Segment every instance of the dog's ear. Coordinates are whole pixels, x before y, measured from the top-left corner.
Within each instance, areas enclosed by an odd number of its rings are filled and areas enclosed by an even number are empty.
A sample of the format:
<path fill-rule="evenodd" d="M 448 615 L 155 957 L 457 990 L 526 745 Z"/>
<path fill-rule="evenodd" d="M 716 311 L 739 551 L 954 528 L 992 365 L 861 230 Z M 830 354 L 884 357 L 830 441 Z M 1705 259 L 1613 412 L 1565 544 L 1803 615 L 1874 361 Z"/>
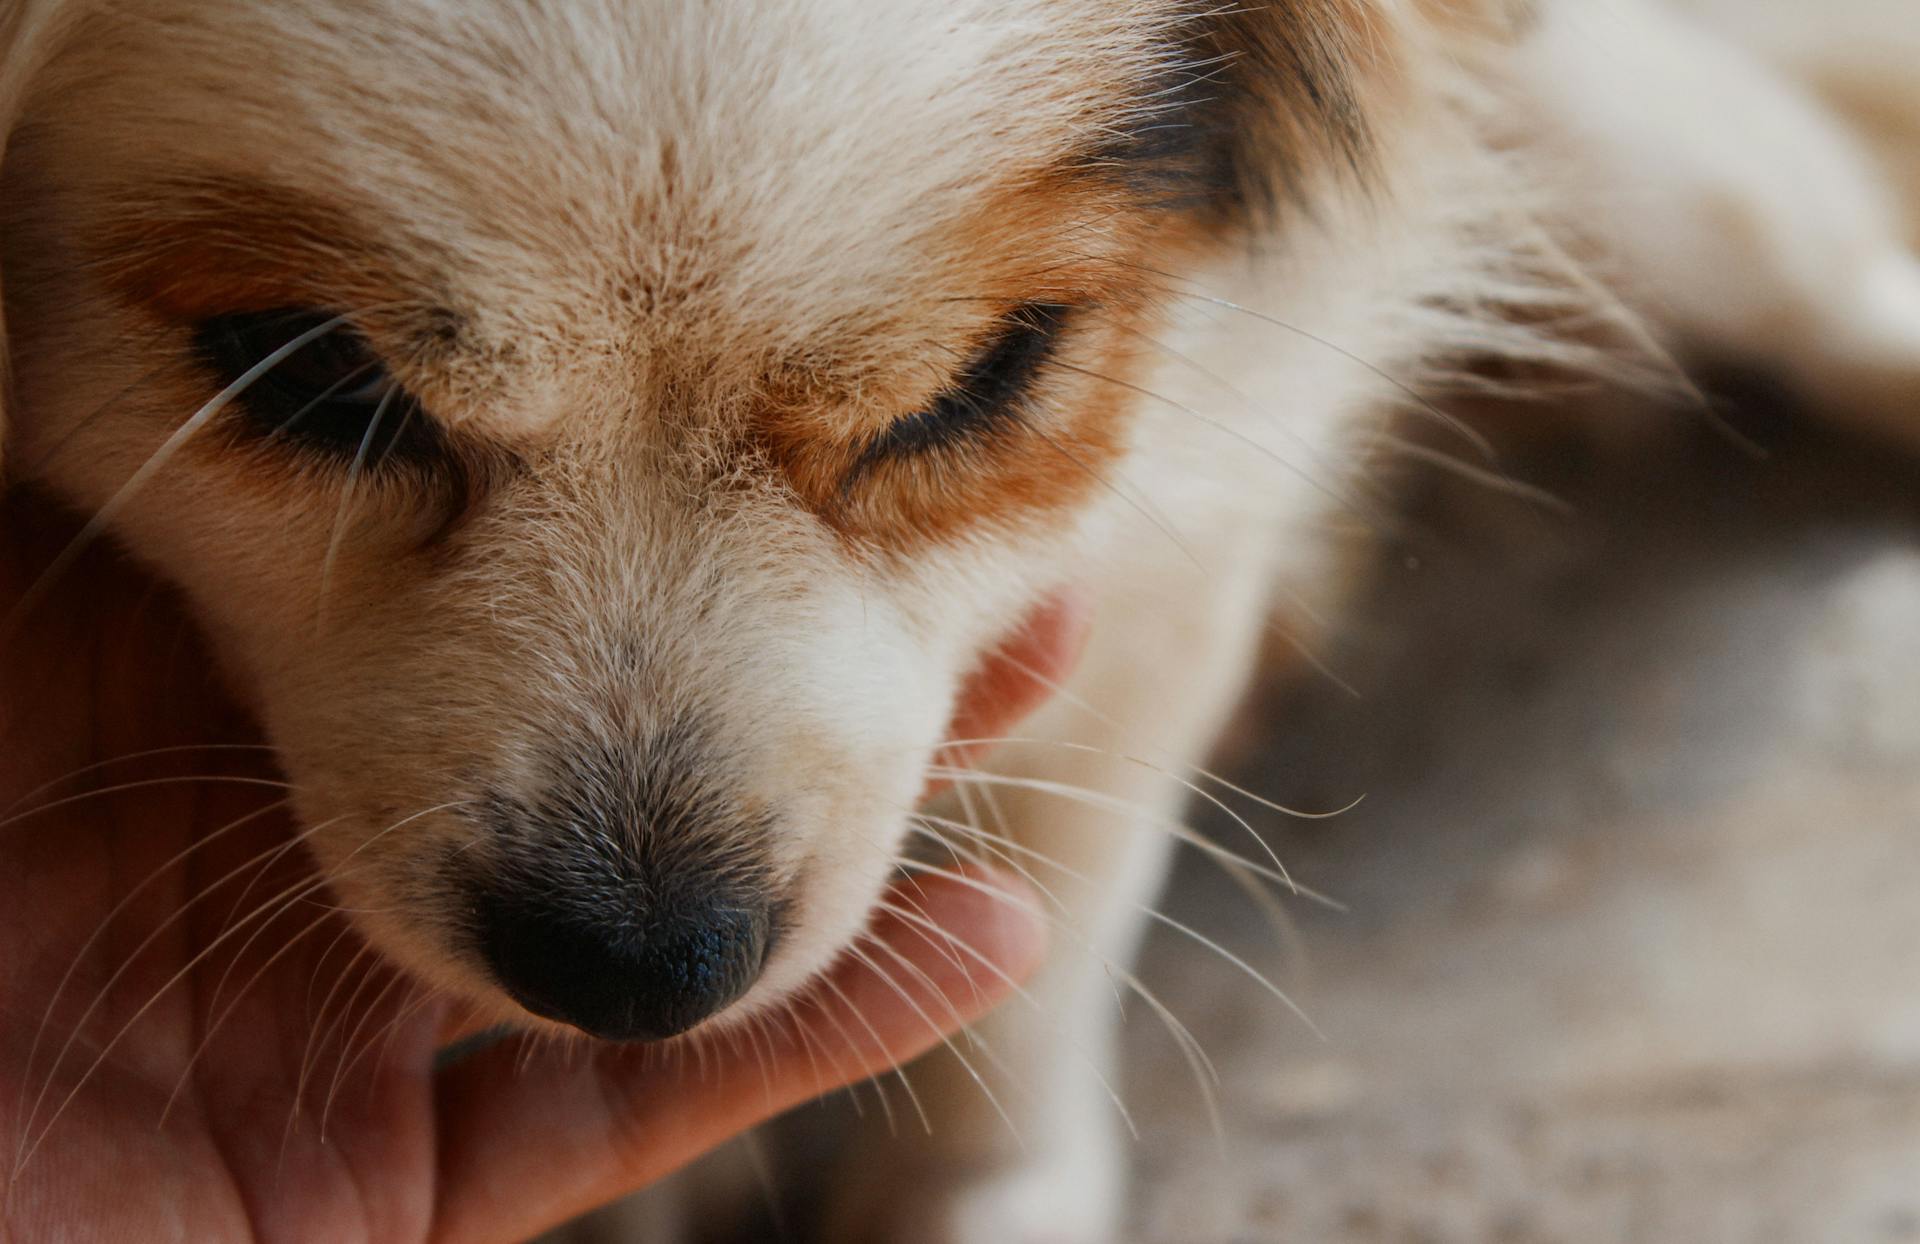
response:
<path fill-rule="evenodd" d="M 1177 52 L 1164 62 L 1164 80 L 1150 84 L 1157 103 L 1146 125 L 1130 136 L 1122 167 L 1147 170 L 1152 185 L 1178 205 L 1199 208 L 1231 222 L 1255 223 L 1291 206 L 1306 206 L 1333 182 L 1366 189 L 1378 171 L 1381 121 L 1405 103 L 1418 64 L 1438 57 L 1452 62 L 1523 37 L 1547 0 L 1413 0 L 1392 7 L 1373 0 L 1282 0 L 1229 5 L 1191 0 L 1191 12 L 1174 27 Z"/>
<path fill-rule="evenodd" d="M 1143 94 L 1155 102 L 1121 151 L 1107 154 L 1164 204 L 1210 216 L 1215 227 L 1255 223 L 1291 206 L 1306 205 L 1333 179 L 1367 181 L 1373 155 L 1372 111 L 1396 41 L 1373 0 L 1286 0 L 1272 3 L 1220 4 L 1188 0 L 1189 12 L 1172 26 L 1159 78 L 1144 84 Z"/>
<path fill-rule="evenodd" d="M 0 167 L 4 163 L 33 86 L 53 47 L 58 32 L 72 12 L 68 0 L 0 0 Z M 13 390 L 4 306 L 5 272 L 0 265 L 0 472 L 5 468 L 4 450 Z M 0 201 L 0 231 L 9 228 L 9 205 Z M 7 238 L 0 232 L 0 258 L 5 255 Z M 4 193 L 5 177 L 0 175 L 0 193 Z"/>

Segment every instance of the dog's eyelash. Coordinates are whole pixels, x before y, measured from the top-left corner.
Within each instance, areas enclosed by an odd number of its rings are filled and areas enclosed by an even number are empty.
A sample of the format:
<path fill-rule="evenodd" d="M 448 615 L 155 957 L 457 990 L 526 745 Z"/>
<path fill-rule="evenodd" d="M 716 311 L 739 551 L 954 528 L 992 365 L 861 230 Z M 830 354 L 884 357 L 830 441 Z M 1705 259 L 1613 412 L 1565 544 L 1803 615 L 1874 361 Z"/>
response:
<path fill-rule="evenodd" d="M 346 463 L 379 466 L 393 461 L 429 458 L 441 447 L 436 427 L 409 393 L 394 379 L 363 337 L 346 325 L 328 326 L 339 318 L 316 309 L 294 308 L 216 316 L 200 323 L 195 334 L 195 350 L 223 384 L 232 384 L 276 351 L 306 336 L 313 339 L 256 379 L 236 399 L 235 407 L 245 429 L 253 435 Z"/>
<path fill-rule="evenodd" d="M 868 445 L 854 471 L 855 477 L 881 460 L 931 453 L 977 439 L 1001 430 L 1019 418 L 1021 401 L 1028 395 L 1038 374 L 1055 352 L 1071 311 L 1067 305 L 1035 302 L 1022 305 L 1004 318 L 998 332 L 968 363 L 955 382 L 924 409 L 896 421 Z"/>

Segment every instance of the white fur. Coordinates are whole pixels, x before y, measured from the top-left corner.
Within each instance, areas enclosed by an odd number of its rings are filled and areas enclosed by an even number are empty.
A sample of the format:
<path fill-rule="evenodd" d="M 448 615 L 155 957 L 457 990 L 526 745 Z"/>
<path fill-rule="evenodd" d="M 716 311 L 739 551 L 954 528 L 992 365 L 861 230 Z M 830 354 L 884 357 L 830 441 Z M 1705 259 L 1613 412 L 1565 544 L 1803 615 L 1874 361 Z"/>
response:
<path fill-rule="evenodd" d="M 0 221 L 15 328 L 12 464 L 84 511 L 113 504 L 113 534 L 187 593 L 286 760 L 327 863 L 380 946 L 428 979 L 516 1015 L 452 935 L 421 862 L 482 832 L 453 810 L 374 842 L 398 815 L 497 789 L 538 791 L 555 745 L 638 747 L 677 712 L 697 712 L 722 742 L 714 779 L 780 811 L 773 858 L 795 888 L 794 925 L 758 986 L 722 1023 L 780 1003 L 847 945 L 883 884 L 961 677 L 1016 616 L 1051 585 L 1078 578 L 1101 597 L 1097 638 L 1067 693 L 1022 733 L 1093 750 L 1012 747 L 993 763 L 1000 777 L 1088 786 L 1111 803 L 1003 790 L 997 807 L 1020 844 L 1059 862 L 1060 951 L 1034 988 L 1045 1015 L 1011 1005 L 983 1027 L 1018 1142 L 963 1068 L 939 1059 L 919 1076 L 937 1125 L 928 1143 L 874 1148 L 838 1208 L 869 1239 L 918 1244 L 1098 1244 L 1115 1236 L 1124 1204 L 1123 1156 L 1100 1077 L 1111 1040 L 1108 974 L 1138 942 L 1184 794 L 1177 776 L 1205 752 L 1237 694 L 1276 596 L 1298 624 L 1338 594 L 1332 527 L 1368 517 L 1358 484 L 1382 451 L 1386 417 L 1473 351 L 1590 363 L 1593 351 L 1538 327 L 1607 311 L 1571 273 L 1564 246 L 1599 243 L 1598 271 L 1681 340 L 1758 356 L 1841 409 L 1908 436 L 1920 365 L 1920 269 L 1898 239 L 1898 206 L 1843 127 L 1797 86 L 1688 20 L 1635 0 L 1553 5 L 1517 44 L 1473 44 L 1389 0 L 1366 6 L 1373 34 L 1405 52 L 1379 120 L 1379 184 L 1370 195 L 1313 185 L 1319 209 L 1188 259 L 1148 336 L 1157 360 L 1129 393 L 1126 451 L 1087 503 L 1046 534 L 992 523 L 903 559 L 855 557 L 779 488 L 720 461 L 772 369 L 834 364 L 864 376 L 851 412 L 980 321 L 967 307 L 981 256 L 950 241 L 1022 176 L 1147 109 L 1115 87 L 1153 65 L 1172 9 L 1099 0 L 569 6 L 157 0 L 121 21 L 44 0 L 0 12 L 0 118 L 11 135 Z M 194 386 L 175 327 L 126 307 L 87 260 L 90 232 L 182 174 L 244 176 L 313 191 L 379 240 L 408 279 L 467 314 L 461 366 L 399 371 L 455 429 L 518 448 L 527 464 L 467 519 L 459 568 L 428 574 L 408 551 L 424 517 L 404 490 L 369 485 L 333 558 L 338 485 L 295 475 L 258 487 L 244 463 L 186 451 L 131 497 L 117 494 L 187 411 L 171 395 Z M 1079 221 L 1036 265 L 1121 244 L 1098 218 Z M 1090 377 L 1055 401 L 1113 401 Z"/>

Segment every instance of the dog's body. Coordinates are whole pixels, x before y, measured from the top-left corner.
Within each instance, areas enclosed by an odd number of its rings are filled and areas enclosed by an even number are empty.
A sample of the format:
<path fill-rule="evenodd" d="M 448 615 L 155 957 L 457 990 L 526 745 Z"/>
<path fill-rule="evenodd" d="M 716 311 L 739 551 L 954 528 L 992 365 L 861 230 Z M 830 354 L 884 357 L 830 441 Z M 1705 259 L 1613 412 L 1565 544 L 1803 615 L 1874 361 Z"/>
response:
<path fill-rule="evenodd" d="M 1104 1073 L 1112 988 L 1142 930 L 1196 763 L 1233 705 L 1277 602 L 1287 631 L 1310 630 L 1338 598 L 1338 529 L 1369 521 L 1368 473 L 1395 443 L 1388 423 L 1478 359 L 1655 370 L 1667 344 L 1732 351 L 1778 367 L 1837 412 L 1911 439 L 1920 398 L 1920 270 L 1903 243 L 1900 209 L 1845 130 L 1788 77 L 1665 7 L 1458 0 L 1303 0 L 1245 12 L 1169 3 L 1069 3 L 453 6 L 303 0 L 264 17 L 237 0 L 158 0 L 142 17 L 32 0 L 0 16 L 0 115 L 13 112 L 0 230 L 13 356 L 9 465 L 102 522 L 188 594 L 299 782 L 316 852 L 389 955 L 501 1019 L 535 1013 L 615 1037 L 660 1036 L 777 1007 L 855 937 L 896 858 L 963 675 L 1035 601 L 1069 580 L 1097 596 L 1095 637 L 1073 683 L 924 829 L 962 851 L 1034 870 L 1060 931 L 1035 999 L 989 1021 L 991 1097 L 956 1056 L 915 1074 L 933 1134 L 861 1159 L 834 1238 L 1010 1244 L 1111 1239 L 1123 1190 Z M 525 949 L 614 927 L 625 949 L 685 946 L 722 923 L 712 994 L 609 1000 Z M 242 395 L 273 353 L 304 368 L 266 397 Z M 1920 88 L 1892 79 L 1875 106 L 1920 116 Z M 312 351 L 333 340 L 346 402 Z"/>

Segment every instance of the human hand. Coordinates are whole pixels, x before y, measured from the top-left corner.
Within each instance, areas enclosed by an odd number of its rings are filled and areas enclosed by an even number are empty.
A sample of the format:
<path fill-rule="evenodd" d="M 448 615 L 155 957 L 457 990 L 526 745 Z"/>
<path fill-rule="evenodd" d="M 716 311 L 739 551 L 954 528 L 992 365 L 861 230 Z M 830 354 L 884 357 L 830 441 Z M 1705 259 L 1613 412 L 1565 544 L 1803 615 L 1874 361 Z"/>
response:
<path fill-rule="evenodd" d="M 708 1037 L 677 1052 L 516 1036 L 442 1066 L 443 1040 L 463 1022 L 456 1006 L 401 975 L 359 940 L 303 850 L 269 753 L 224 698 L 195 637 L 164 594 L 105 554 L 85 558 L 23 619 L 12 607 L 72 532 L 16 498 L 0 509 L 0 616 L 10 626 L 0 650 L 0 1241 L 187 1241 L 517 1241 L 655 1180 L 778 1111 L 907 1060 L 996 1004 L 1038 961 L 1044 940 L 1022 887 L 994 874 L 916 880 L 895 896 L 941 929 L 887 916 L 870 932 L 900 969 L 887 978 L 845 961 L 789 1012 L 750 1033 Z M 1079 611 L 1056 602 L 973 681 L 954 730 L 957 738 L 996 736 L 1031 709 L 1078 651 Z"/>

